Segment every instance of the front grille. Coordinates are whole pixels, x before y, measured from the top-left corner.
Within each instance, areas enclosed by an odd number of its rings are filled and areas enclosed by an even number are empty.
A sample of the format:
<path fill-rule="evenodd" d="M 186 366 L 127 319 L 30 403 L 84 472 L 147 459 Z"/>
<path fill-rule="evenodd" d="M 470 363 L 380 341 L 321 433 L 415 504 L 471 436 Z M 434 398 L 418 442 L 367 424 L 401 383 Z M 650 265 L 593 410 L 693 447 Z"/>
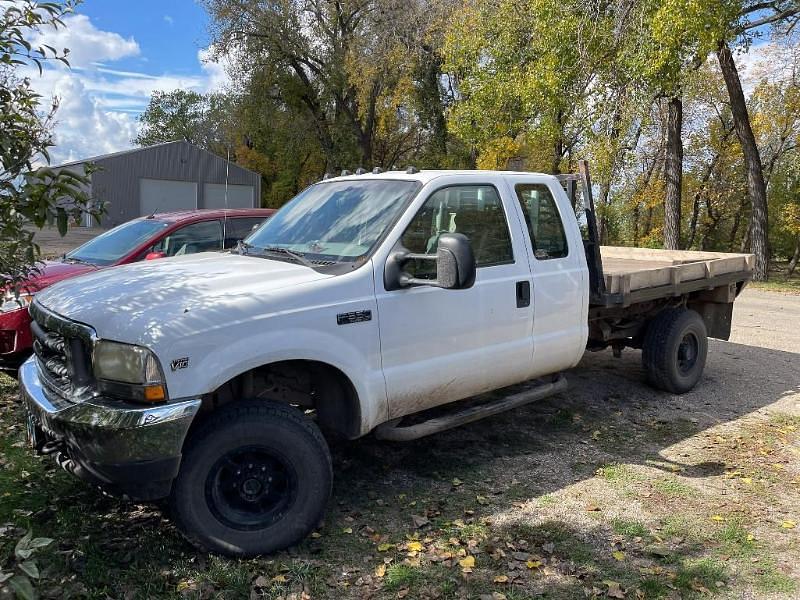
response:
<path fill-rule="evenodd" d="M 31 305 L 30 312 L 32 317 L 31 330 L 34 338 L 33 348 L 45 387 L 61 396 L 74 401 L 82 399 L 90 390 L 93 384 L 91 368 L 91 348 L 93 333 L 87 326 L 73 322 L 48 311 L 35 302 Z"/>

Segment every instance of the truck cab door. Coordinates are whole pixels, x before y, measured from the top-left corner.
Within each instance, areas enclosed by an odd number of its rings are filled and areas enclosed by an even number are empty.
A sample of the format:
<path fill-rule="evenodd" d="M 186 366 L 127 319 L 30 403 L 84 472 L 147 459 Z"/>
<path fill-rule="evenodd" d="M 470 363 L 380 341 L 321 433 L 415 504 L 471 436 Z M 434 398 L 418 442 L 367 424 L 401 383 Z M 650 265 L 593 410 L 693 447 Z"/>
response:
<path fill-rule="evenodd" d="M 532 338 L 531 275 L 524 243 L 524 234 L 510 198 L 504 198 L 502 178 L 483 175 L 472 184 L 465 183 L 463 174 L 448 186 L 446 177 L 426 186 L 395 228 L 393 249 L 400 244 L 414 253 L 435 254 L 439 235 L 443 233 L 463 233 L 470 239 L 477 262 L 476 281 L 470 289 L 448 290 L 425 285 L 386 291 L 384 279 L 385 258 L 375 261 L 375 283 L 379 316 L 382 362 L 391 419 L 525 380 L 532 361 Z M 435 279 L 434 261 L 407 262 L 405 271 L 417 278 Z"/>
<path fill-rule="evenodd" d="M 532 377 L 553 373 L 575 365 L 583 354 L 588 334 L 588 277 L 580 230 L 571 205 L 558 180 L 551 176 L 538 175 L 508 175 L 505 181 L 513 197 L 525 230 L 525 244 L 533 278 L 533 304 L 535 308 L 533 327 L 534 356 Z"/>

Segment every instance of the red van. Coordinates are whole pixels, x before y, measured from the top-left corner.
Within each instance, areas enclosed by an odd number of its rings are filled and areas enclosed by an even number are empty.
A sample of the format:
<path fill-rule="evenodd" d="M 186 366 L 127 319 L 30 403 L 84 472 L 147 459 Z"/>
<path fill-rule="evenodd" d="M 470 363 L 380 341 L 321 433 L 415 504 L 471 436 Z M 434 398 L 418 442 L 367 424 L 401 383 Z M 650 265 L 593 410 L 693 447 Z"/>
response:
<path fill-rule="evenodd" d="M 233 247 L 273 213 L 274 209 L 225 209 L 219 210 L 196 210 L 157 214 L 132 220 L 103 233 L 56 260 L 44 262 L 38 273 L 24 284 L 18 297 L 9 289 L 0 298 L 0 367 L 15 368 L 31 353 L 32 341 L 27 307 L 35 293 L 55 283 L 87 272 L 140 261 L 200 252 L 221 250 Z"/>

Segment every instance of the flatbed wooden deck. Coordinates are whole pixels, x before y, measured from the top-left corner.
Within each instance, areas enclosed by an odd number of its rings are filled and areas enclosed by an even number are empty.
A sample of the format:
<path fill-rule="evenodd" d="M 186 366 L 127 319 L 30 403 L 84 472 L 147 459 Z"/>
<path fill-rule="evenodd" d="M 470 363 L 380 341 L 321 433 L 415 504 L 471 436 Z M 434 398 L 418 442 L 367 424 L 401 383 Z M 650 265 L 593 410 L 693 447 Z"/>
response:
<path fill-rule="evenodd" d="M 602 246 L 601 251 L 602 265 L 605 287 L 608 294 L 626 297 L 633 293 L 648 290 L 660 290 L 674 293 L 687 288 L 700 289 L 722 284 L 731 280 L 749 280 L 752 276 L 754 257 L 750 254 L 743 254 Z"/>

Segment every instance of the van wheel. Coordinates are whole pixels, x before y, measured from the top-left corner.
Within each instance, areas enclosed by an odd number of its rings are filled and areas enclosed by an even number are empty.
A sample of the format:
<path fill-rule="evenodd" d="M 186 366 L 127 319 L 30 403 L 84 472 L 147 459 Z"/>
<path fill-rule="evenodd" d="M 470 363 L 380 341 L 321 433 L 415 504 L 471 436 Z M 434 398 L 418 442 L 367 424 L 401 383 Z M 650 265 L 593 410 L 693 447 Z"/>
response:
<path fill-rule="evenodd" d="M 281 550 L 301 540 L 321 522 L 331 492 L 332 482 L 331 458 L 327 444 L 317 426 L 295 408 L 277 402 L 248 400 L 229 405 L 221 409 L 203 424 L 188 440 L 183 455 L 181 467 L 170 496 L 170 508 L 179 530 L 195 545 L 203 549 L 232 556 L 252 556 Z"/>
<path fill-rule="evenodd" d="M 703 372 L 707 357 L 708 341 L 705 324 L 698 313 L 687 309 L 679 308 L 664 310 L 651 320 L 647 327 L 643 345 L 642 360 L 650 383 L 655 387 L 674 394 L 682 394 L 692 389 L 698 382 Z"/>

